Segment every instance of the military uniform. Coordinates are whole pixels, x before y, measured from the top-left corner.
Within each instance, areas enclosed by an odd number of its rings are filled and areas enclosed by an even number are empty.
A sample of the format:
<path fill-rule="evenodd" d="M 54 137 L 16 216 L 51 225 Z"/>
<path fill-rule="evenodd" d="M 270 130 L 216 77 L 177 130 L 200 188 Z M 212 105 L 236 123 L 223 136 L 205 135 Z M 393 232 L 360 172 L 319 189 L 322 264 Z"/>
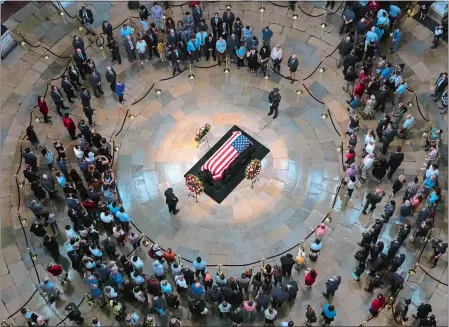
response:
<path fill-rule="evenodd" d="M 279 92 L 279 89 L 278 88 L 274 88 L 273 91 L 271 91 L 268 98 L 269 98 L 270 106 L 270 111 L 268 114 L 268 116 L 272 115 L 274 111 L 274 114 L 273 119 L 276 119 L 278 115 L 278 109 L 281 99 L 281 95 L 277 92 Z"/>

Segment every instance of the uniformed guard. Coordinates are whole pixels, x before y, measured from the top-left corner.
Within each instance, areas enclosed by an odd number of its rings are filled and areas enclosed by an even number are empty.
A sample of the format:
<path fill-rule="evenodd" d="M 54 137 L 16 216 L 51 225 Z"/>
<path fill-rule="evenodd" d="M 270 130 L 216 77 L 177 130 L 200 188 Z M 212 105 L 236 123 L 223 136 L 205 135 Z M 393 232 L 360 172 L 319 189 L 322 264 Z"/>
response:
<path fill-rule="evenodd" d="M 279 93 L 279 89 L 278 88 L 274 88 L 273 91 L 270 92 L 269 97 L 270 107 L 270 111 L 268 114 L 268 116 L 272 115 L 274 111 L 274 114 L 273 119 L 276 119 L 278 115 L 278 108 L 282 97 L 281 96 Z"/>

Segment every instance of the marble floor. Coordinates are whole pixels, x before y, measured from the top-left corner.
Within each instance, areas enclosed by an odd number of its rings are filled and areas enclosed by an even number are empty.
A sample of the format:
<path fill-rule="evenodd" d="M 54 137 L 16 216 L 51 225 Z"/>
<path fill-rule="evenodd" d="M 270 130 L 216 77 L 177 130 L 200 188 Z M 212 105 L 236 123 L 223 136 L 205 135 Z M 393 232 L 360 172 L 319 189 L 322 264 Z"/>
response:
<path fill-rule="evenodd" d="M 125 106 L 119 105 L 115 96 L 104 83 L 105 96 L 92 100 L 98 131 L 117 145 L 115 164 L 121 201 L 136 226 L 162 247 L 170 247 L 182 257 L 192 261 L 199 255 L 212 266 L 208 269 L 213 275 L 220 264 L 227 276 L 241 274 L 244 268 L 259 269 L 259 260 L 271 257 L 264 263 L 279 264 L 279 254 L 288 251 L 296 256 L 296 247 L 329 213 L 332 219 L 318 261 L 305 264 L 318 270 L 317 282 L 310 291 L 303 286 L 304 273 L 295 271 L 292 277 L 300 283 L 297 299 L 279 311 L 278 323 L 291 319 L 298 325 L 303 325 L 306 304 L 313 304 L 318 314 L 328 301 L 321 293 L 325 288 L 324 280 L 333 275 L 342 275 L 342 283 L 332 302 L 338 311 L 335 325 L 358 325 L 367 318 L 369 306 L 375 295 L 363 291 L 369 280 L 365 275 L 358 283 L 349 276 L 356 263 L 354 256 L 362 233 L 373 220 L 380 217 L 384 203 L 391 194 L 391 183 L 386 179 L 379 185 L 371 178 L 348 199 L 344 189 L 337 192 L 342 175 L 341 160 L 337 147 L 343 142 L 346 150 L 348 142 L 338 135 L 329 118 L 323 120 L 321 115 L 328 107 L 339 133 L 344 135 L 348 122 L 341 69 L 336 68 L 337 53 L 325 59 L 340 42 L 339 29 L 340 15 L 328 15 L 326 29 L 321 31 L 322 17 L 310 17 L 303 14 L 294 23 L 291 10 L 264 2 L 266 10 L 262 17 L 257 2 L 233 2 L 233 11 L 259 35 L 260 29 L 269 24 L 274 33 L 272 44 L 280 43 L 286 58 L 296 52 L 300 61 L 299 78 L 306 78 L 323 60 L 324 73 L 317 72 L 303 82 L 320 104 L 300 86 L 273 74 L 267 79 L 231 64 L 229 74 L 223 74 L 223 66 L 193 69 L 195 79 L 189 81 L 187 72 L 166 81 L 160 81 L 172 75 L 167 63 L 154 59 L 141 65 L 124 59 L 121 65 L 111 62 L 107 50 L 100 51 L 86 35 L 87 55 L 95 61 L 100 73 L 110 64 L 126 83 Z M 33 198 L 28 184 L 17 193 L 15 175 L 20 163 L 19 145 L 37 96 L 44 94 L 47 80 L 59 76 L 68 61 L 49 54 L 49 60 L 42 59 L 43 51 L 18 46 L 2 63 L 1 162 L 2 170 L 1 289 L 0 316 L 7 317 L 21 307 L 34 291 L 37 280 L 16 212 L 27 218 L 29 227 L 34 218 L 25 205 Z M 209 150 L 204 142 L 198 149 L 194 139 L 195 132 L 205 123 L 211 124 L 210 147 L 236 124 L 271 150 L 264 159 L 260 179 L 253 187 L 246 179 L 220 204 L 202 194 L 196 203 L 189 195 L 182 176 Z M 432 34 L 411 17 L 402 21 L 404 37 L 397 54 L 387 56 L 392 63 L 405 63 L 404 76 L 410 88 L 415 92 L 424 116 L 446 131 L 448 116 L 441 116 L 430 96 L 431 87 L 437 75 L 448 67 L 446 42 L 434 50 L 430 50 Z M 80 33 L 68 17 L 61 17 L 50 2 L 28 4 L 5 23 L 10 29 L 18 31 L 33 44 L 43 43 L 55 53 L 63 55 L 71 54 L 71 36 Z M 431 303 L 439 326 L 447 325 L 447 288 L 417 270 L 417 274 L 409 278 L 399 297 L 412 299 L 411 314 L 422 301 Z M 419 121 L 409 140 L 394 140 L 389 150 L 400 144 L 406 158 L 395 175 L 404 174 L 408 180 L 423 173 L 422 131 L 426 126 L 415 105 L 409 109 Z M 61 310 L 66 300 L 79 303 L 87 289 L 78 274 L 70 271 L 72 282 L 62 301 L 50 306 L 37 294 L 26 306 L 51 318 L 50 325 L 58 323 L 64 316 Z M 130 16 L 138 16 L 137 12 L 128 10 L 126 2 L 88 2 L 96 17 L 94 28 L 99 31 L 102 20 L 109 20 L 114 27 Z M 447 240 L 447 151 L 442 147 L 440 177 L 445 203 L 438 208 L 433 237 Z M 50 144 L 58 138 L 70 149 L 74 144 L 58 118 L 52 124 L 34 123 L 41 144 Z M 372 215 L 360 214 L 364 195 L 379 186 L 388 194 Z M 192 320 L 185 305 L 188 299 L 183 297 L 181 309 L 168 315 L 179 317 L 185 325 L 224 325 L 214 311 L 205 321 Z M 432 251 L 428 245 L 420 262 L 437 279 L 447 280 L 447 254 L 432 270 L 428 261 Z M 45 276 L 44 266 L 52 260 L 36 239 L 28 235 L 31 250 L 39 256 L 36 266 L 41 279 Z M 84 302 L 80 307 L 87 321 L 98 316 L 103 326 L 117 324 L 106 310 L 100 311 Z M 402 268 L 406 272 L 415 265 L 422 243 L 409 241 L 399 250 L 408 257 Z M 277 86 L 282 96 L 279 116 L 275 121 L 268 115 L 268 93 Z M 179 199 L 180 213 L 176 216 L 168 214 L 163 193 L 167 187 L 172 187 Z M 47 207 L 57 214 L 60 227 L 69 222 L 62 197 Z M 390 311 L 385 310 L 366 325 L 396 325 Z M 305 13 L 315 15 L 323 12 L 324 2 L 299 2 Z M 380 236 L 387 247 L 397 234 L 397 226 L 389 223 Z M 361 153 L 364 131 L 377 125 L 375 121 L 362 121 L 356 153 Z M 205 3 L 205 16 L 224 11 L 226 3 Z M 70 111 L 75 122 L 84 117 L 80 102 L 77 98 Z M 187 8 L 173 7 L 165 12 L 177 20 Z M 143 258 L 148 271 L 152 265 L 145 248 L 136 252 Z M 76 14 L 82 3 L 75 3 L 66 8 L 69 14 Z M 23 326 L 23 319 L 19 313 L 7 322 Z M 248 325 L 263 325 L 262 317 L 258 317 Z M 56 116 L 53 103 L 47 95 L 51 115 Z M 197 66 L 207 67 L 212 64 L 203 59 Z M 281 73 L 288 76 L 288 68 L 283 64 Z M 76 162 L 72 151 L 67 151 L 72 163 Z M 407 93 L 404 101 L 412 101 L 413 94 Z M 67 268 L 71 265 L 65 256 L 62 264 Z M 158 323 L 166 326 L 167 317 L 162 317 Z M 64 256 L 63 238 L 58 236 Z M 145 94 L 155 82 L 154 90 Z M 21 170 L 17 179 L 24 180 Z M 396 197 L 397 202 L 402 196 L 402 190 Z M 129 244 L 122 252 L 129 253 Z"/>

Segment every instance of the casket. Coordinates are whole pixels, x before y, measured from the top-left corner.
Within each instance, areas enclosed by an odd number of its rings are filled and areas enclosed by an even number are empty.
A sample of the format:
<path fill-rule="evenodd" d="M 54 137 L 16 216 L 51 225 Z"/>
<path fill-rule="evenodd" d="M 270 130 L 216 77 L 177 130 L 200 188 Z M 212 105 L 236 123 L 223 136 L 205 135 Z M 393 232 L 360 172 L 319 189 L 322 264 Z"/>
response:
<path fill-rule="evenodd" d="M 233 176 L 238 171 L 248 163 L 254 153 L 255 149 L 253 143 L 239 131 L 235 131 L 227 141 L 207 160 L 201 168 L 200 176 L 206 183 L 211 184 L 215 181 L 224 179 L 223 183 Z"/>

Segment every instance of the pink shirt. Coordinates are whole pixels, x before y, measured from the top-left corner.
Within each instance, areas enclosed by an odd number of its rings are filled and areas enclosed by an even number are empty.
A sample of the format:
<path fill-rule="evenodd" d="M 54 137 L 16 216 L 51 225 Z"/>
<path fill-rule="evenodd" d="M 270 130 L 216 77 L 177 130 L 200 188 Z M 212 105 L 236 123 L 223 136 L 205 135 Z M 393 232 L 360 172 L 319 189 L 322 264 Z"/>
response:
<path fill-rule="evenodd" d="M 253 306 L 249 306 L 248 301 L 244 301 L 243 306 L 245 311 L 248 312 L 253 312 L 256 308 L 256 304 L 253 300 Z"/>

